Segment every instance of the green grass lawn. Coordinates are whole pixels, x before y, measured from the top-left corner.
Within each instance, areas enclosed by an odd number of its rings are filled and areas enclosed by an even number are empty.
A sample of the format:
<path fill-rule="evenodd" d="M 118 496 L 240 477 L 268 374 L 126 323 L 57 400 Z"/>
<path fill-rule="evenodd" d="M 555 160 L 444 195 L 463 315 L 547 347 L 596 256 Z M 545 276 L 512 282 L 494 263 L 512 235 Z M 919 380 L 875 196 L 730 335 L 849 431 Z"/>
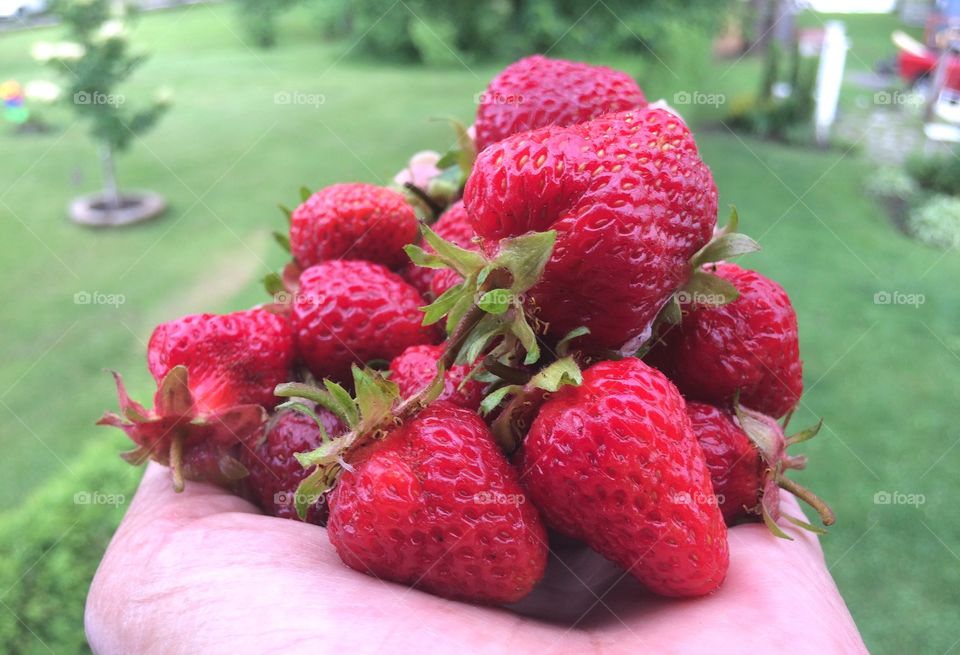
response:
<path fill-rule="evenodd" d="M 323 44 L 302 15 L 286 18 L 280 48 L 266 53 L 245 47 L 229 8 L 200 6 L 142 18 L 135 37 L 154 54 L 129 90 L 130 102 L 164 84 L 174 89 L 175 106 L 159 126 L 119 160 L 122 183 L 163 192 L 172 208 L 163 220 L 119 231 L 88 231 L 65 220 L 67 200 L 98 185 L 96 151 L 69 113 L 57 113 L 57 131 L 41 136 L 0 135 L 0 290 L 7 303 L 0 329 L 0 414 L 5 418 L 0 434 L 0 508 L 13 508 L 50 477 L 71 477 L 84 444 L 109 437 L 91 424 L 116 399 L 104 366 L 123 371 L 135 395 L 146 400 L 151 388 L 144 362 L 145 343 L 156 322 L 200 310 L 223 311 L 246 307 L 263 299 L 255 279 L 283 261 L 268 232 L 283 223 L 275 204 L 296 202 L 297 188 L 348 180 L 385 182 L 415 150 L 450 146 L 448 128 L 427 118 L 441 116 L 471 117 L 474 100 L 498 66 L 427 70 L 341 58 L 350 44 Z M 856 152 L 807 150 L 743 139 L 720 127 L 706 128 L 707 110 L 695 108 L 705 126 L 697 131 L 699 145 L 718 182 L 722 205 L 737 203 L 745 228 L 765 249 L 745 262 L 778 279 L 792 295 L 800 320 L 807 392 L 795 421 L 799 427 L 823 415 L 826 428 L 807 448 L 811 467 L 796 477 L 834 503 L 840 521 L 823 542 L 830 567 L 873 652 L 914 652 L 918 643 L 939 654 L 956 645 L 955 618 L 960 582 L 960 529 L 954 508 L 960 437 L 954 417 L 960 378 L 960 311 L 955 288 L 960 269 L 958 254 L 934 251 L 902 237 L 860 189 L 871 168 Z M 640 61 L 619 62 L 640 77 L 650 96 L 671 98 L 680 89 L 734 94 L 752 89 L 756 60 L 703 64 L 697 74 L 665 74 Z M 34 40 L 57 38 L 57 29 L 0 35 L 0 79 L 42 76 L 27 54 Z M 877 56 L 889 34 L 890 19 L 877 28 L 856 25 L 854 48 L 865 62 Z M 924 495 L 921 506 L 875 504 L 877 492 Z M 75 303 L 75 293 L 122 294 L 118 307 Z M 922 305 L 877 304 L 876 295 L 922 293 Z M 317 106 L 276 104 L 277 93 L 316 94 Z M 757 571 L 776 585 L 776 571 Z"/>

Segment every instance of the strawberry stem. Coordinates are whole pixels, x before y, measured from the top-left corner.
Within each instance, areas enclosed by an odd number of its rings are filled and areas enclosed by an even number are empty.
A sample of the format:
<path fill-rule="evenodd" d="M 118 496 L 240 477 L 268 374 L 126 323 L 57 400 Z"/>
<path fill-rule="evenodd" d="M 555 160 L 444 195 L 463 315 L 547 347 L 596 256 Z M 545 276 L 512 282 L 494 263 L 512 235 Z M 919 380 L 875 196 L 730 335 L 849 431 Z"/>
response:
<path fill-rule="evenodd" d="M 826 502 L 821 499 L 813 492 L 805 487 L 794 481 L 784 477 L 778 480 L 778 484 L 781 488 L 790 492 L 808 504 L 816 510 L 820 517 L 824 525 L 829 526 L 835 522 L 835 516 L 833 511 Z"/>
<path fill-rule="evenodd" d="M 435 221 L 443 213 L 444 208 L 437 203 L 422 189 L 418 186 L 410 182 L 405 182 L 403 186 L 417 197 L 429 207 Z"/>
<path fill-rule="evenodd" d="M 169 458 L 173 481 L 173 487 L 175 492 L 179 493 L 183 491 L 185 487 L 183 472 L 183 433 L 178 431 L 174 436 L 171 442 Z"/>

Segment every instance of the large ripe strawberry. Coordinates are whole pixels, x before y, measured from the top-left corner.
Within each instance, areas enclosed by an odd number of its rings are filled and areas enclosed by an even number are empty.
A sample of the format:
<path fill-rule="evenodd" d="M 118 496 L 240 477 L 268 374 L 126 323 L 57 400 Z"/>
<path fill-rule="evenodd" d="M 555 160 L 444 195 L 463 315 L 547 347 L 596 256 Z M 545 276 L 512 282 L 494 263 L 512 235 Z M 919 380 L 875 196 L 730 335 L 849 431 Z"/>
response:
<path fill-rule="evenodd" d="M 584 122 L 606 114 L 642 107 L 647 104 L 643 92 L 632 78 L 623 72 L 604 67 L 534 55 L 520 60 L 507 67 L 494 78 L 480 99 L 475 125 L 477 149 L 482 150 L 491 144 L 519 132 L 552 125 L 566 126 Z"/>
<path fill-rule="evenodd" d="M 435 233 L 445 240 L 463 248 L 475 250 L 480 247 L 475 241 L 476 235 L 470 222 L 462 201 L 458 201 L 445 211 L 437 222 L 431 226 Z M 456 272 L 450 269 L 437 270 L 420 266 L 410 263 L 404 270 L 403 274 L 406 279 L 425 296 L 429 293 L 433 293 L 435 298 L 441 295 L 446 289 L 459 283 L 462 279 Z M 445 281 L 436 285 L 440 293 L 435 293 L 433 280 L 441 276 Z M 426 252 L 433 253 L 433 248 L 424 242 L 423 247 Z"/>
<path fill-rule="evenodd" d="M 379 263 L 391 268 L 398 268 L 408 260 L 402 248 L 417 239 L 418 223 L 413 209 L 398 192 L 385 188 L 363 183 L 334 184 L 317 191 L 292 212 L 290 228 L 290 244 L 293 256 L 302 269 L 330 259 L 363 259 Z"/>
<path fill-rule="evenodd" d="M 349 379 L 351 364 L 362 364 L 375 359 L 390 360 L 411 345 L 435 343 L 437 339 L 436 328 L 422 326 L 424 300 L 407 282 L 381 265 L 366 261 L 350 260 L 331 260 L 309 268 L 300 275 L 299 290 L 294 299 L 292 317 L 297 353 L 315 377 L 343 381 Z"/>
<path fill-rule="evenodd" d="M 241 453 L 240 460 L 250 474 L 242 480 L 242 491 L 265 512 L 281 518 L 296 519 L 295 499 L 298 486 L 307 475 L 307 471 L 295 458 L 295 453 L 311 451 L 321 445 L 322 435 L 319 427 L 313 418 L 303 413 L 292 411 L 281 411 L 268 424 L 262 441 L 251 448 L 244 449 Z M 345 427 L 334 414 L 322 408 L 316 408 L 314 412 L 321 422 L 328 437 L 336 437 L 343 433 Z M 306 517 L 308 522 L 324 526 L 327 518 L 327 505 L 324 499 L 311 505 Z"/>
<path fill-rule="evenodd" d="M 510 465 L 495 445 L 489 430 L 476 413 L 440 400 L 351 457 L 329 499 L 328 535 L 342 560 L 353 569 L 384 579 L 404 583 L 446 597 L 493 604 L 511 603 L 525 596 L 542 577 L 547 559 L 547 537 L 535 507 L 526 498 Z"/>
<path fill-rule="evenodd" d="M 390 365 L 390 380 L 398 385 L 401 397 L 408 398 L 427 386 L 436 376 L 438 362 L 444 350 L 444 345 L 423 345 L 411 346 L 393 360 Z M 476 411 L 483 399 L 484 384 L 473 379 L 463 383 L 473 368 L 465 363 L 451 367 L 445 374 L 445 386 L 438 399 L 449 401 L 459 406 Z"/>
<path fill-rule="evenodd" d="M 692 276 L 691 257 L 711 239 L 716 221 L 717 193 L 710 171 L 701 160 L 691 134 L 681 119 L 665 109 L 651 107 L 611 115 L 572 127 L 550 127 L 510 137 L 481 151 L 465 189 L 464 202 L 476 233 L 489 242 L 531 231 L 556 230 L 554 250 L 539 283 L 531 291 L 532 311 L 549 326 L 549 333 L 558 339 L 577 327 L 587 326 L 591 333 L 577 342 L 590 349 L 621 349 L 648 336 L 653 320 L 669 298 Z"/>
<path fill-rule="evenodd" d="M 802 367 L 799 351 L 797 317 L 788 295 L 779 284 L 758 273 L 731 263 L 707 264 L 708 271 L 732 283 L 740 293 L 733 302 L 720 306 L 696 303 L 696 297 L 686 299 L 682 322 L 666 331 L 651 355 L 651 360 L 661 367 L 687 397 L 716 404 L 729 404 L 738 392 L 741 404 L 776 418 L 783 416 L 797 404 L 803 390 Z"/>
<path fill-rule="evenodd" d="M 155 329 L 148 345 L 148 367 L 158 385 L 153 408 L 149 410 L 128 397 L 119 374 L 114 373 L 120 401 L 120 415 L 106 412 L 98 423 L 122 428 L 138 447 L 123 456 L 130 462 L 139 463 L 151 458 L 173 469 L 175 487 L 182 488 L 183 478 L 205 480 L 226 485 L 246 473 L 236 458 L 240 444 L 248 444 L 257 438 L 268 408 L 275 406 L 274 386 L 289 379 L 293 358 L 293 341 L 289 321 L 260 308 L 224 315 L 193 315 L 160 325 Z"/>
<path fill-rule="evenodd" d="M 710 475 L 678 391 L 660 372 L 633 358 L 600 363 L 584 371 L 581 386 L 564 386 L 542 406 L 521 449 L 521 481 L 549 524 L 562 533 L 582 540 L 603 555 L 621 565 L 652 591 L 665 596 L 698 596 L 715 590 L 724 579 L 728 565 L 727 530 L 713 494 Z"/>

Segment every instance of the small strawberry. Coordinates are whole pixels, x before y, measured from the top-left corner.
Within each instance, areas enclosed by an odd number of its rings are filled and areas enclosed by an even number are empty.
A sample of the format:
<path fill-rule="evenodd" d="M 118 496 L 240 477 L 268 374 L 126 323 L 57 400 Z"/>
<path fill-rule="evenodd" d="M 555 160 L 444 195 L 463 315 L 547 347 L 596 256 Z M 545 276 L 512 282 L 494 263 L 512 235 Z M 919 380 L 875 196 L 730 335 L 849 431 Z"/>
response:
<path fill-rule="evenodd" d="M 393 268 L 401 267 L 407 260 L 402 248 L 417 239 L 418 223 L 413 209 L 399 192 L 364 183 L 348 183 L 329 186 L 316 192 L 293 211 L 290 226 L 290 245 L 292 253 L 300 267 L 304 268 L 332 259 L 365 259 Z"/>
<path fill-rule="evenodd" d="M 297 354 L 317 379 L 328 378 L 340 381 L 349 380 L 351 364 L 378 359 L 390 360 L 411 345 L 435 343 L 438 335 L 435 327 L 422 325 L 423 314 L 420 309 L 425 303 L 421 296 L 399 276 L 380 265 L 368 261 L 331 260 L 309 268 L 302 273 L 292 309 L 292 318 Z"/>
<path fill-rule="evenodd" d="M 447 241 L 462 248 L 473 250 L 479 250 L 479 244 L 475 242 L 476 237 L 462 202 L 458 201 L 445 211 L 437 222 L 431 226 L 437 235 Z M 403 276 L 425 296 L 430 293 L 438 297 L 447 289 L 461 282 L 463 278 L 455 271 L 448 269 L 434 270 L 411 263 L 404 269 Z M 427 253 L 435 252 L 427 243 L 422 246 Z M 444 282 L 434 285 L 433 280 L 438 277 L 442 277 Z"/>
<path fill-rule="evenodd" d="M 390 363 L 390 380 L 398 385 L 401 397 L 409 397 L 427 387 L 436 375 L 438 362 L 446 346 L 442 345 L 418 345 L 407 348 Z M 444 389 L 439 396 L 439 400 L 447 400 L 459 406 L 476 411 L 479 407 L 483 397 L 484 384 L 474 379 L 463 382 L 471 372 L 471 365 L 461 364 L 453 367 L 446 371 Z"/>
<path fill-rule="evenodd" d="M 786 489 L 815 508 L 826 526 L 833 524 L 835 519 L 830 507 L 808 489 L 785 477 L 786 469 L 803 469 L 807 462 L 805 456 L 788 456 L 787 447 L 811 439 L 819 430 L 820 424 L 786 438 L 779 424 L 768 416 L 741 406 L 733 411 L 691 401 L 686 408 L 696 436 L 702 448 L 724 518 L 728 525 L 748 520 L 763 520 L 777 536 L 789 538 L 776 524 L 780 517 L 779 488 Z M 793 517 L 785 516 L 787 520 L 803 528 L 821 532 L 821 530 Z"/>
<path fill-rule="evenodd" d="M 526 595 L 543 576 L 547 557 L 547 537 L 535 507 L 528 502 L 513 470 L 495 444 L 487 427 L 476 413 L 439 400 L 379 440 L 348 457 L 347 464 L 329 498 L 328 536 L 344 563 L 357 571 L 416 587 L 444 597 L 494 604 L 513 603 Z"/>
<path fill-rule="evenodd" d="M 740 293 L 734 301 L 721 305 L 699 304 L 695 295 L 682 304 L 685 311 L 681 323 L 666 330 L 649 356 L 662 369 L 688 398 L 721 405 L 730 403 L 738 392 L 741 404 L 776 418 L 786 415 L 797 404 L 803 390 L 802 367 L 799 351 L 797 317 L 788 295 L 780 285 L 765 276 L 732 263 L 706 265 L 707 271 L 732 283 Z"/>
<path fill-rule="evenodd" d="M 565 385 L 544 403 L 523 444 L 520 459 L 521 480 L 534 503 L 541 509 L 548 524 L 562 533 L 582 540 L 606 557 L 620 564 L 652 591 L 665 596 L 697 596 L 712 592 L 722 583 L 728 568 L 727 530 L 714 498 L 710 475 L 678 391 L 660 372 L 633 358 L 598 363 L 584 371 L 581 386 Z"/>
<path fill-rule="evenodd" d="M 534 55 L 515 62 L 499 73 L 491 82 L 480 100 L 475 124 L 477 149 L 482 150 L 491 144 L 517 133 L 550 125 L 565 126 L 585 122 L 606 114 L 642 107 L 647 104 L 643 92 L 632 78 L 625 73 L 604 67 Z"/>
<path fill-rule="evenodd" d="M 243 493 L 268 514 L 282 518 L 295 519 L 297 515 L 295 507 L 296 489 L 308 473 L 295 458 L 295 453 L 311 451 L 320 446 L 323 440 L 322 433 L 315 419 L 303 413 L 294 411 L 280 411 L 267 425 L 263 440 L 254 447 L 245 449 L 241 453 L 240 460 L 250 474 L 242 481 Z M 334 414 L 322 408 L 315 408 L 315 415 L 321 422 L 328 437 L 337 437 L 345 431 L 344 425 Z M 317 525 L 325 525 L 327 517 L 326 499 L 310 506 L 306 520 Z"/>
<path fill-rule="evenodd" d="M 105 413 L 98 423 L 121 428 L 138 447 L 123 456 L 137 465 L 151 458 L 172 468 L 175 489 L 183 489 L 183 478 L 209 481 L 226 486 L 247 472 L 236 458 L 241 444 L 251 444 L 258 436 L 268 408 L 275 406 L 274 386 L 289 379 L 293 358 L 293 342 L 289 321 L 260 308 L 224 315 L 192 315 L 157 326 L 148 345 L 148 366 L 158 385 L 153 408 L 149 410 L 127 396 L 120 374 L 115 373 L 121 414 Z"/>
<path fill-rule="evenodd" d="M 690 131 L 679 117 L 664 109 L 649 107 L 603 117 L 571 127 L 550 127 L 515 135 L 482 150 L 465 188 L 464 202 L 476 233 L 489 242 L 531 231 L 555 230 L 557 240 L 540 282 L 531 290 L 529 307 L 555 340 L 583 325 L 591 331 L 577 343 L 588 350 L 631 349 L 650 334 L 652 322 L 670 297 L 692 277 L 692 257 L 711 240 L 716 221 L 717 193 L 710 171 L 701 160 Z"/>

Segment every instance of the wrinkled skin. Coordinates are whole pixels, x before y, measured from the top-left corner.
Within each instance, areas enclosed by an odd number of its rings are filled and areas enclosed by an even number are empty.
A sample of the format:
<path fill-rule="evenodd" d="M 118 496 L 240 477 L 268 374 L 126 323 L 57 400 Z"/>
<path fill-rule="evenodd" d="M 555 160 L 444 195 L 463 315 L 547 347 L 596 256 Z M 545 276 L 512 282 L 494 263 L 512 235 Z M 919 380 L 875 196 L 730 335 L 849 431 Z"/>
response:
<path fill-rule="evenodd" d="M 725 583 L 717 593 L 694 601 L 664 600 L 645 594 L 629 576 L 579 546 L 554 543 L 553 548 L 587 585 L 578 581 L 560 561 L 552 560 L 545 581 L 515 611 L 467 605 L 380 581 L 343 566 L 321 527 L 261 515 L 251 504 L 211 485 L 195 483 L 178 495 L 170 489 L 166 470 L 152 463 L 94 578 L 86 609 L 86 629 L 93 651 L 99 655 L 298 653 L 339 652 L 354 655 L 389 652 L 444 653 L 567 653 L 617 655 L 642 653 L 866 653 L 865 647 L 825 565 L 816 537 L 795 530 L 793 543 L 773 537 L 763 525 L 742 525 L 730 530 L 731 569 Z M 792 515 L 802 515 L 793 498 L 784 492 L 784 503 Z M 763 571 L 776 571 L 775 585 Z"/>

